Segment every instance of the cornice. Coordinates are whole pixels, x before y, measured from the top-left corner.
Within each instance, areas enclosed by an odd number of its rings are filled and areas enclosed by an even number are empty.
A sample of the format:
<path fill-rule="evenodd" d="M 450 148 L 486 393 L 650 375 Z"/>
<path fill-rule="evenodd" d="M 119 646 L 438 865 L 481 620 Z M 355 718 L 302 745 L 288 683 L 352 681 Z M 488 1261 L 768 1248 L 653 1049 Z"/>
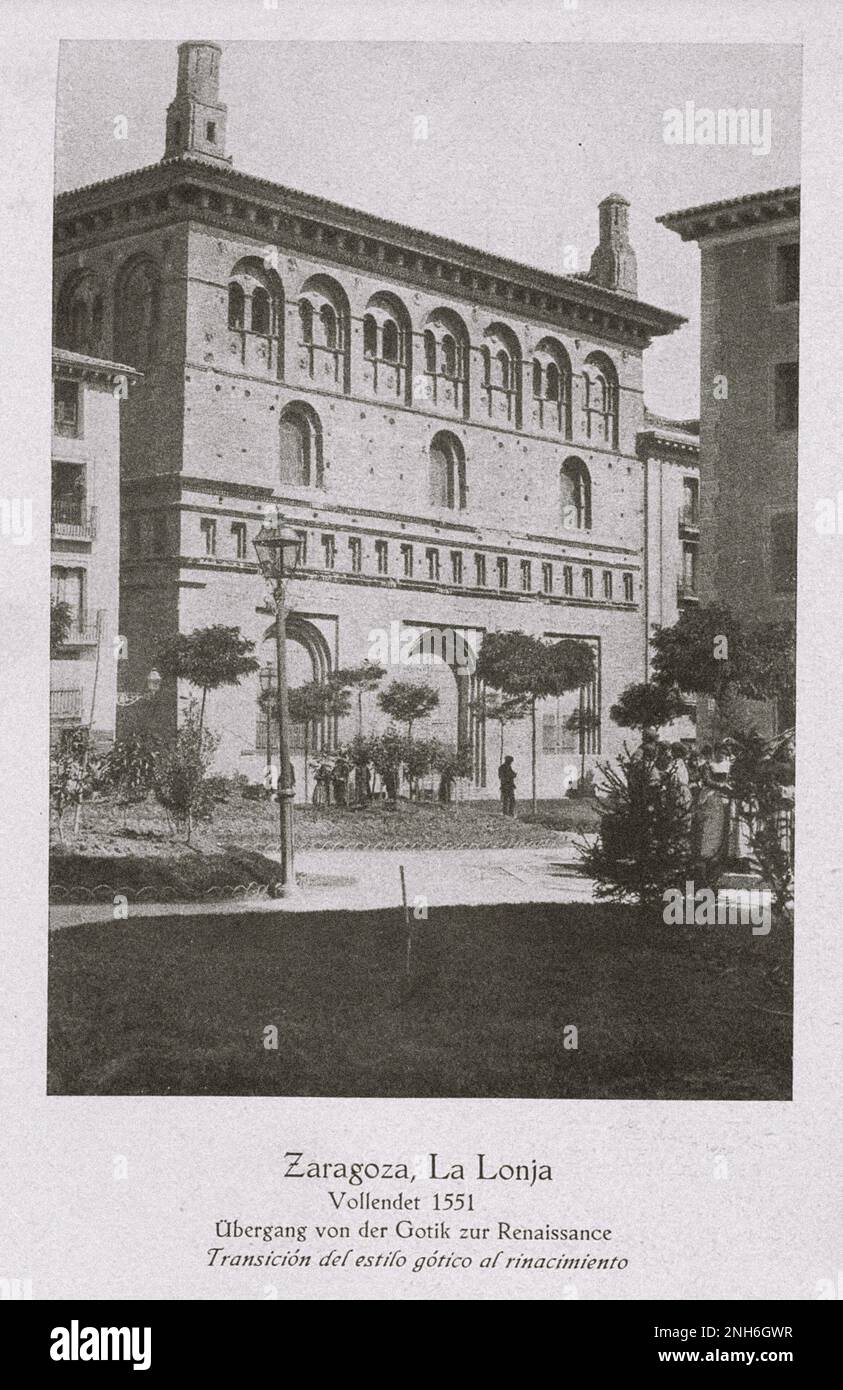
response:
<path fill-rule="evenodd" d="M 800 186 L 796 185 L 697 206 L 664 214 L 656 218 L 657 222 L 678 234 L 685 241 L 701 241 L 709 237 L 735 232 L 770 227 L 776 223 L 800 218 Z"/>
<path fill-rule="evenodd" d="M 193 221 L 251 237 L 290 252 L 370 274 L 572 332 L 591 333 L 640 348 L 683 325 L 685 318 L 575 276 L 560 276 L 433 234 L 231 169 L 211 167 L 200 160 L 180 157 L 59 195 L 55 201 L 54 224 L 56 254 L 78 251 L 84 245 L 137 233 L 163 222 Z"/>

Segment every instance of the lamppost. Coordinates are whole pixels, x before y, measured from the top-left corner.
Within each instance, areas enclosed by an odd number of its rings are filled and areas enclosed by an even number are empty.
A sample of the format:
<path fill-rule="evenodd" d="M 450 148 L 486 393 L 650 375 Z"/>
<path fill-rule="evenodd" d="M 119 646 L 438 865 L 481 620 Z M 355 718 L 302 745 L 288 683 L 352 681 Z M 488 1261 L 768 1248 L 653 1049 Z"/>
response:
<path fill-rule="evenodd" d="M 291 766 L 288 743 L 289 722 L 286 671 L 286 618 L 284 581 L 295 570 L 299 555 L 300 539 L 293 530 L 284 526 L 279 516 L 275 525 L 263 525 L 254 541 L 260 569 L 265 579 L 271 583 L 275 609 L 277 684 L 277 708 L 279 752 L 279 774 L 277 790 L 279 809 L 280 855 L 280 895 L 287 896 L 295 890 L 292 804 L 295 791 L 291 783 Z"/>

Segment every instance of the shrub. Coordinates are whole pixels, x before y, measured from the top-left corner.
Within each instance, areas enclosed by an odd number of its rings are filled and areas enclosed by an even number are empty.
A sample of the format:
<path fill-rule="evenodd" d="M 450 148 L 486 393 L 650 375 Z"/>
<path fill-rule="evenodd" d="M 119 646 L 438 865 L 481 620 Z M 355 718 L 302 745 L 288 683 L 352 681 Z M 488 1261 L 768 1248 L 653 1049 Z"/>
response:
<path fill-rule="evenodd" d="M 189 844 L 195 819 L 211 816 L 214 800 L 213 791 L 214 781 L 207 778 L 207 772 L 219 742 L 218 738 L 202 728 L 196 702 L 192 702 L 185 719 L 172 745 L 165 749 L 156 761 L 154 786 L 157 799 L 177 831 L 184 832 Z"/>
<path fill-rule="evenodd" d="M 106 766 L 111 787 L 119 797 L 129 801 L 139 801 L 145 799 L 153 785 L 158 747 L 153 739 L 139 735 L 132 735 L 115 742 L 106 758 Z"/>
<path fill-rule="evenodd" d="M 652 759 L 646 755 L 631 755 L 626 748 L 618 760 L 618 769 L 602 763 L 600 769 L 606 785 L 605 806 L 595 844 L 580 847 L 581 861 L 586 872 L 596 881 L 596 897 L 623 901 L 632 898 L 648 909 L 661 904 L 665 890 L 670 887 L 683 888 L 691 865 L 691 816 L 682 799 L 681 790 L 672 777 L 658 774 Z"/>

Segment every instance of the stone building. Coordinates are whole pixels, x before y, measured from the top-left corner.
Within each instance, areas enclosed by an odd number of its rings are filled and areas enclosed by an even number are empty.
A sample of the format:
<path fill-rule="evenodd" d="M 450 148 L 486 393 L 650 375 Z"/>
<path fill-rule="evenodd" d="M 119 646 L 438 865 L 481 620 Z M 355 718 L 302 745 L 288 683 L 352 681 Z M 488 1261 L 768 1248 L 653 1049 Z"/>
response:
<path fill-rule="evenodd" d="M 700 471 L 702 535 L 699 587 L 702 601 L 727 603 L 748 618 L 769 621 L 795 617 L 798 388 L 799 187 L 790 187 L 667 214 L 657 219 L 685 240 L 698 242 L 701 252 L 701 384 Z"/>
<path fill-rule="evenodd" d="M 271 663 L 271 612 L 251 543 L 267 511 L 276 507 L 301 535 L 300 565 L 289 585 L 288 647 L 291 685 L 361 662 L 385 633 L 390 652 L 405 648 L 407 634 L 456 634 L 475 650 L 488 630 L 520 629 L 545 638 L 585 638 L 595 649 L 598 671 L 590 689 L 544 704 L 539 751 L 539 794 L 560 795 L 567 766 L 578 763 L 579 739 L 564 726 L 578 704 L 600 717 L 583 750 L 587 760 L 616 751 L 621 739 L 606 713 L 625 685 L 646 676 L 648 622 L 675 617 L 675 591 L 652 598 L 666 548 L 680 555 L 679 529 L 653 522 L 652 501 L 677 463 L 664 441 L 642 457 L 642 357 L 650 341 L 679 327 L 681 317 L 638 300 L 626 199 L 612 194 L 599 205 L 600 242 L 587 275 L 555 275 L 235 171 L 225 151 L 226 109 L 219 97 L 220 47 L 198 42 L 180 46 L 176 96 L 167 113 L 165 155 L 158 164 L 59 196 L 55 211 L 55 292 L 58 341 L 78 349 L 77 305 L 99 302 L 84 348 L 131 362 L 144 377 L 121 407 L 121 629 L 128 642 L 129 684 L 140 685 L 168 636 L 212 623 L 237 625 Z M 488 738 L 475 679 L 464 667 L 438 660 L 422 673 L 392 666 L 385 681 L 422 675 L 441 691 L 441 704 L 424 730 L 473 749 L 473 793 L 496 795 L 497 737 Z M 264 770 L 266 736 L 255 677 L 209 697 L 207 722 L 221 738 L 220 768 L 258 778 Z M 154 704 L 157 728 L 172 731 L 186 692 L 164 684 Z M 515 725 L 506 736 L 527 788 L 528 729 Z M 313 732 L 325 742 L 354 732 L 354 718 Z M 365 723 L 382 725 L 373 696 L 366 695 Z"/>
<path fill-rule="evenodd" d="M 70 351 L 54 349 L 51 515 L 51 598 L 68 606 L 69 626 L 60 645 L 52 653 L 50 679 L 51 735 L 57 741 L 62 731 L 83 726 L 91 729 L 95 744 L 105 745 L 114 737 L 117 696 L 118 649 L 120 485 L 120 401 L 138 376 L 133 370 L 116 363 Z"/>

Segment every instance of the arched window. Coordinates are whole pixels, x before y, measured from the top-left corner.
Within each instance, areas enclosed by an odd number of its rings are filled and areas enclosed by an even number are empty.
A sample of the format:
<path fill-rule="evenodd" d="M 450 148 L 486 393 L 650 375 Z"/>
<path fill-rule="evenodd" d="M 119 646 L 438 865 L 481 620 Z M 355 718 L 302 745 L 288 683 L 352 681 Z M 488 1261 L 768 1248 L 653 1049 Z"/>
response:
<path fill-rule="evenodd" d="M 590 530 L 592 525 L 592 503 L 590 475 L 585 464 L 580 459 L 568 459 L 562 466 L 560 477 L 561 507 L 561 519 L 563 528 L 568 529 Z"/>
<path fill-rule="evenodd" d="M 373 316 L 368 314 L 364 317 L 363 326 L 364 354 L 366 357 L 373 358 L 377 356 L 377 325 Z"/>
<path fill-rule="evenodd" d="M 251 309 L 251 330 L 256 333 L 267 334 L 271 333 L 271 307 L 269 293 L 264 288 L 255 288 L 252 294 Z"/>
<path fill-rule="evenodd" d="M 492 384 L 491 369 L 491 354 L 488 346 L 483 345 L 481 349 L 481 356 L 483 364 L 483 375 L 484 383 L 487 387 Z"/>
<path fill-rule="evenodd" d="M 102 355 L 104 350 L 103 334 L 104 330 L 104 307 L 102 294 L 98 290 L 96 278 L 90 270 L 83 270 L 72 273 L 62 290 L 57 307 L 56 340 L 59 346 L 90 355 Z"/>
<path fill-rule="evenodd" d="M 281 482 L 300 487 L 322 486 L 322 456 L 321 429 L 318 417 L 313 409 L 301 403 L 294 403 L 283 410 L 279 423 L 279 453 Z"/>
<path fill-rule="evenodd" d="M 502 323 L 493 323 L 487 329 L 484 336 L 483 352 L 486 406 L 490 418 L 521 428 L 522 358 L 520 343 L 512 328 Z"/>
<path fill-rule="evenodd" d="M 432 374 L 436 372 L 436 339 L 434 333 L 430 330 L 426 330 L 424 334 L 425 369 L 428 373 Z"/>
<path fill-rule="evenodd" d="M 508 391 L 510 384 L 511 366 L 509 356 L 505 350 L 501 349 L 496 354 L 496 384 Z"/>
<path fill-rule="evenodd" d="M 549 430 L 563 434 L 565 438 L 571 438 L 572 414 L 571 406 L 572 394 L 571 389 L 572 377 L 570 360 L 565 349 L 557 339 L 549 337 L 538 343 L 533 355 L 533 392 L 532 415 L 534 425 L 541 430 Z"/>
<path fill-rule="evenodd" d="M 319 314 L 322 334 L 322 344 L 327 348 L 333 350 L 338 347 L 337 334 L 337 316 L 331 304 L 322 304 Z"/>
<path fill-rule="evenodd" d="M 117 360 L 142 369 L 153 361 L 157 353 L 160 303 L 160 277 L 157 265 L 151 260 L 143 258 L 128 263 L 118 277 L 116 294 L 115 343 Z"/>
<path fill-rule="evenodd" d="M 304 299 L 299 302 L 299 314 L 301 334 L 301 341 L 306 344 L 312 343 L 313 339 L 313 308 L 311 304 L 308 300 Z"/>
<path fill-rule="evenodd" d="M 245 298 L 243 287 L 238 282 L 230 282 L 228 290 L 228 328 L 234 330 L 243 330 L 245 321 L 245 314 L 244 310 Z"/>
<path fill-rule="evenodd" d="M 588 437 L 617 447 L 618 433 L 618 380 L 614 365 L 606 355 L 598 352 L 590 355 L 585 362 L 586 422 Z"/>
<path fill-rule="evenodd" d="M 429 498 L 431 505 L 440 508 L 463 510 L 466 505 L 466 485 L 464 452 L 458 438 L 446 432 L 439 432 L 432 441 L 429 454 Z"/>
<path fill-rule="evenodd" d="M 382 356 L 385 361 L 394 362 L 399 361 L 399 334 L 397 324 L 391 319 L 387 318 L 383 323 L 382 334 Z"/>

